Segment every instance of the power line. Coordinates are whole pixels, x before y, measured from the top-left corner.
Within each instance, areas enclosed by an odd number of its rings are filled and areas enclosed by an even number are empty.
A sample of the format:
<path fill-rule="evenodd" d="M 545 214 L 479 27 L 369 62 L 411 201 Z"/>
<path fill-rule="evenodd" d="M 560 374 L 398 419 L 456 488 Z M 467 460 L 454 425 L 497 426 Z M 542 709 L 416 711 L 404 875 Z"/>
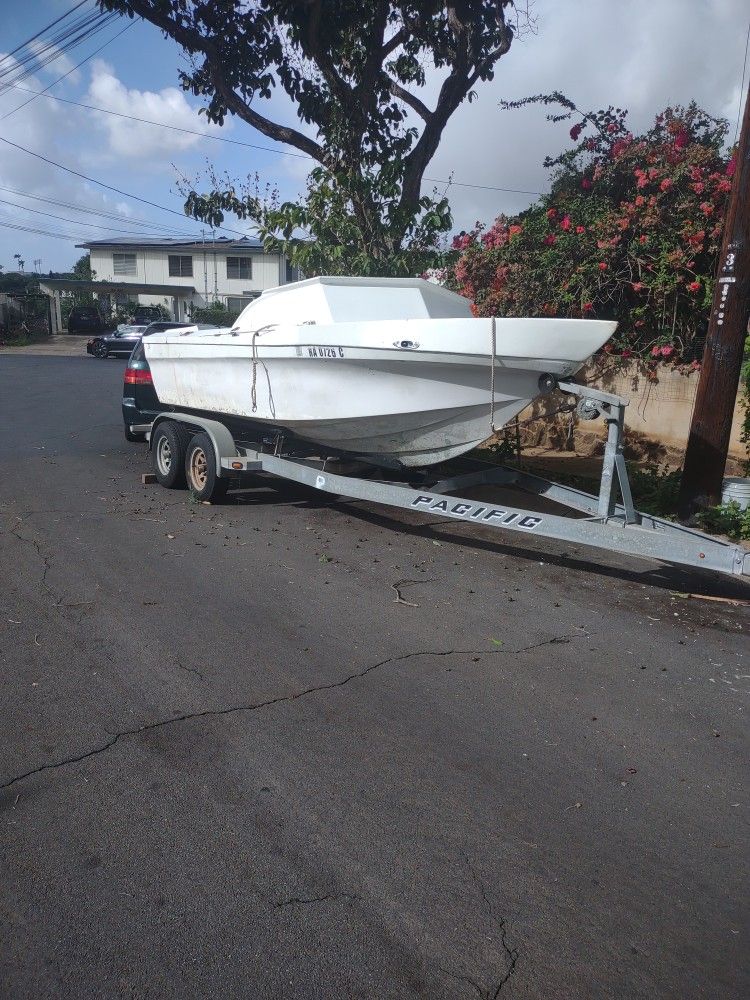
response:
<path fill-rule="evenodd" d="M 123 28 L 65 73 L 46 87 L 40 92 L 31 97 L 23 103 L 12 109 L 0 117 L 1 122 L 36 100 L 38 96 L 43 96 L 60 82 L 65 79 L 100 52 L 126 31 L 134 25 L 135 21 L 129 21 L 124 28 Z"/>
<path fill-rule="evenodd" d="M 314 161 L 309 155 L 247 142 L 227 137 L 198 131 L 126 114 L 42 92 L 38 92 L 15 84 L 8 84 L 9 87 L 37 96 L 42 96 L 87 110 L 101 113 L 136 122 L 226 143 L 248 148 Z M 429 183 L 444 184 L 482 190 L 538 196 L 543 192 L 520 189 L 512 189 L 498 186 L 474 184 L 452 180 L 442 180 L 427 177 L 422 178 Z"/>
<path fill-rule="evenodd" d="M 743 64 L 743 69 L 740 87 L 740 95 L 737 119 L 733 144 L 736 144 L 739 130 L 740 119 L 743 106 L 744 85 L 747 65 L 748 47 L 750 40 L 750 23 L 749 21 L 748 26 Z"/>
<path fill-rule="evenodd" d="M 3 57 L 3 61 L 30 44 L 51 28 L 66 18 L 76 10 L 83 6 L 88 0 L 81 0 L 66 12 L 56 19 L 25 41 L 21 43 Z"/>
<path fill-rule="evenodd" d="M 22 211 L 29 212 L 58 220 L 108 232 L 124 234 L 135 236 L 145 236 L 146 234 L 131 230 L 124 230 L 60 216 L 55 214 L 36 209 L 3 199 L 0 199 L 0 205 L 5 205 L 20 209 Z M 162 228 L 162 233 L 171 233 L 166 228 Z"/>
<path fill-rule="evenodd" d="M 81 239 L 81 237 L 57 232 L 52 232 L 44 230 L 11 223 L 0 220 L 0 228 L 4 228 L 43 235 L 49 237 L 62 238 L 69 242 Z"/>
<path fill-rule="evenodd" d="M 43 155 L 28 149 L 0 135 L 0 142 L 26 153 L 46 163 L 96 185 L 119 194 L 124 197 L 138 201 L 151 207 L 178 216 L 184 221 L 185 215 L 173 209 L 163 206 L 141 197 L 100 181 L 90 176 L 59 163 Z M 247 234 L 222 225 L 214 228 L 222 229 L 230 233 L 243 237 Z"/>
<path fill-rule="evenodd" d="M 150 222 L 136 217 L 132 218 L 116 213 L 91 208 L 75 203 L 66 202 L 31 194 L 12 188 L 0 186 L 0 191 L 13 194 L 30 199 L 43 202 L 59 208 L 64 208 L 109 219 L 137 227 L 154 229 L 167 232 L 167 228 L 159 224 Z M 176 232 L 168 230 L 176 235 L 184 235 L 189 236 L 194 235 L 186 232 Z"/>

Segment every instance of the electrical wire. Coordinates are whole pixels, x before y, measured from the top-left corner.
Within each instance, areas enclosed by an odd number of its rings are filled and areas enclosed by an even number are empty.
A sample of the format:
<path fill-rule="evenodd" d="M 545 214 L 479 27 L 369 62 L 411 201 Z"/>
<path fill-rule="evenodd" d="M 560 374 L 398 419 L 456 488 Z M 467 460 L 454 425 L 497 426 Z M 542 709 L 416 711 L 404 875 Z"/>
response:
<path fill-rule="evenodd" d="M 76 10 L 83 6 L 89 0 L 81 0 L 70 9 L 25 41 L 21 43 L 3 57 L 3 60 L 13 56 L 17 52 L 31 43 L 41 36 L 45 32 L 69 16 Z"/>
<path fill-rule="evenodd" d="M 104 226 L 92 223 L 60 216 L 52 213 L 22 205 L 4 199 L 0 199 L 0 205 L 5 205 L 25 211 L 55 219 L 61 221 L 113 233 L 127 234 L 135 237 L 140 236 L 149 236 L 154 237 L 153 233 L 149 234 L 132 230 L 119 229 L 112 227 Z M 173 235 L 172 231 L 162 227 L 162 235 Z"/>
<path fill-rule="evenodd" d="M 43 96 L 60 82 L 65 79 L 108 46 L 120 36 L 134 25 L 135 21 L 129 21 L 124 28 L 123 28 L 65 73 L 51 83 L 40 92 L 31 97 L 21 104 L 0 116 L 0 121 L 2 121 L 24 108 L 37 99 L 38 96 Z"/>
<path fill-rule="evenodd" d="M 176 126 L 115 111 L 53 95 L 35 91 L 10 83 L 9 87 L 37 96 L 41 96 L 77 107 L 140 123 L 230 144 L 313 161 L 313 158 L 306 154 L 250 143 L 245 141 Z M 513 189 L 497 186 L 473 184 L 473 183 L 443 180 L 425 177 L 426 182 L 438 184 L 449 184 L 453 186 L 506 193 L 522 194 L 538 196 L 543 192 L 520 189 Z"/>
<path fill-rule="evenodd" d="M 92 208 L 75 203 L 67 202 L 27 193 L 14 188 L 0 186 L 0 191 L 43 202 L 59 208 L 65 208 L 117 221 L 123 224 L 135 225 L 141 228 L 148 228 L 160 230 L 166 228 L 158 224 L 137 217 L 127 217 L 117 213 Z M 174 235 L 193 235 L 185 232 L 179 232 Z"/>
<path fill-rule="evenodd" d="M 16 149 L 34 157 L 48 164 L 103 188 L 162 211 L 178 216 L 184 221 L 185 214 L 108 184 L 74 169 L 59 163 L 43 155 L 31 150 L 0 135 L 0 141 Z M 248 235 L 223 225 L 214 227 L 241 237 Z"/>
<path fill-rule="evenodd" d="M 749 21 L 743 62 L 743 69 L 740 87 L 740 97 L 733 145 L 736 144 L 739 131 L 740 122 L 743 106 L 744 87 L 747 65 L 748 47 L 750 43 L 750 23 Z"/>

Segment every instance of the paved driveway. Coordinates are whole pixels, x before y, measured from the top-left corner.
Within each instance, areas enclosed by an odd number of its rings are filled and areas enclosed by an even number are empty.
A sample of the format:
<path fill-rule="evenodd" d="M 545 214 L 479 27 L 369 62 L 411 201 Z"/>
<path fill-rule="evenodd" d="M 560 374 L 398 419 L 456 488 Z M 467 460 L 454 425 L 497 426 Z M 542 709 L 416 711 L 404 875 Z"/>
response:
<path fill-rule="evenodd" d="M 750 995 L 747 930 L 747 705 L 750 686 L 746 608 L 672 596 L 689 590 L 748 597 L 740 584 L 603 554 L 594 562 L 562 545 L 512 537 L 505 546 L 463 524 L 420 521 L 365 504 L 335 503 L 297 490 L 257 490 L 224 507 L 191 504 L 185 494 L 140 485 L 146 449 L 124 443 L 117 405 L 123 363 L 95 364 L 89 358 L 0 357 L 0 535 L 1 871 L 0 993 L 10 998 L 512 998 L 518 1000 L 741 998 Z"/>

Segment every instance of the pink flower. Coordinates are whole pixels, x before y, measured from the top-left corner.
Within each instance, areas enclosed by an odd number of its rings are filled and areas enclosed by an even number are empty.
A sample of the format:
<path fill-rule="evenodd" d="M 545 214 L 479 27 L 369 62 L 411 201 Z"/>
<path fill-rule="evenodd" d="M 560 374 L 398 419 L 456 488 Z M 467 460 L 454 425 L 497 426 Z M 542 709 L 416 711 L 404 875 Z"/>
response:
<path fill-rule="evenodd" d="M 731 191 L 732 185 L 731 181 L 725 178 L 720 181 L 717 186 L 716 190 L 720 192 L 727 193 Z"/>
<path fill-rule="evenodd" d="M 645 203 L 645 198 L 641 195 L 637 195 L 634 204 L 638 207 L 642 207 Z"/>
<path fill-rule="evenodd" d="M 690 143 L 691 135 L 687 129 L 681 128 L 677 133 L 674 140 L 674 145 L 676 149 L 683 149 Z"/>
<path fill-rule="evenodd" d="M 690 292 L 695 293 L 699 292 L 701 288 L 701 284 L 697 281 L 693 281 L 688 284 L 687 288 Z"/>
<path fill-rule="evenodd" d="M 599 271 L 603 271 L 607 270 L 608 266 L 609 265 L 605 262 L 600 262 L 598 265 Z"/>
<path fill-rule="evenodd" d="M 577 234 L 582 234 L 586 231 L 584 226 L 579 225 L 578 227 L 577 225 L 575 230 Z"/>
<path fill-rule="evenodd" d="M 583 190 L 590 190 L 592 186 L 592 181 L 588 178 L 584 177 L 581 182 L 581 186 Z"/>
<path fill-rule="evenodd" d="M 633 292 L 640 292 L 646 286 L 641 282 L 635 282 L 631 285 Z"/>
<path fill-rule="evenodd" d="M 616 159 L 629 147 L 629 142 L 625 139 L 618 139 L 613 145 L 611 149 L 611 154 L 614 159 Z"/>
<path fill-rule="evenodd" d="M 509 235 L 511 238 L 519 234 L 523 231 L 523 227 L 519 225 L 514 225 L 509 226 Z"/>
<path fill-rule="evenodd" d="M 692 190 L 698 195 L 702 194 L 705 188 L 705 184 L 699 181 L 692 184 L 691 185 Z"/>
<path fill-rule="evenodd" d="M 621 351 L 621 357 L 626 358 L 628 358 L 632 356 L 632 350 L 626 348 Z"/>
<path fill-rule="evenodd" d="M 675 353 L 675 349 L 672 345 L 662 346 L 660 352 L 662 357 L 667 358 L 671 357 Z"/>
<path fill-rule="evenodd" d="M 713 205 L 708 202 L 704 202 L 699 205 L 704 215 L 709 216 L 713 211 Z"/>
<path fill-rule="evenodd" d="M 648 240 L 648 236 L 644 234 L 639 237 L 639 241 L 642 245 L 649 241 Z"/>
<path fill-rule="evenodd" d="M 560 222 L 560 226 L 564 231 L 568 231 L 571 227 L 571 221 L 569 216 L 565 215 Z"/>
<path fill-rule="evenodd" d="M 660 189 L 662 192 L 666 192 L 670 190 L 673 185 L 673 181 L 669 178 L 665 178 L 660 184 Z"/>
<path fill-rule="evenodd" d="M 557 214 L 557 210 L 555 208 L 551 208 L 549 209 L 548 209 L 546 214 L 548 219 L 551 220 L 555 219 Z"/>
<path fill-rule="evenodd" d="M 659 346 L 656 346 L 652 347 L 651 352 L 650 352 L 652 357 L 657 357 L 661 356 L 661 349 Z"/>
<path fill-rule="evenodd" d="M 617 127 L 615 123 L 610 123 L 607 127 L 607 132 L 611 134 L 615 133 L 617 131 Z"/>
<path fill-rule="evenodd" d="M 726 167 L 725 173 L 727 177 L 733 177 L 736 169 L 736 155 L 733 155 L 729 161 Z"/>
<path fill-rule="evenodd" d="M 592 302 L 587 302 L 583 304 L 582 309 L 585 312 L 594 310 L 594 306 Z"/>
<path fill-rule="evenodd" d="M 579 123 L 570 128 L 570 136 L 573 141 L 577 141 L 583 129 L 583 123 Z"/>
<path fill-rule="evenodd" d="M 556 241 L 556 236 L 553 234 L 549 234 L 543 239 L 543 243 L 548 246 L 554 245 Z"/>

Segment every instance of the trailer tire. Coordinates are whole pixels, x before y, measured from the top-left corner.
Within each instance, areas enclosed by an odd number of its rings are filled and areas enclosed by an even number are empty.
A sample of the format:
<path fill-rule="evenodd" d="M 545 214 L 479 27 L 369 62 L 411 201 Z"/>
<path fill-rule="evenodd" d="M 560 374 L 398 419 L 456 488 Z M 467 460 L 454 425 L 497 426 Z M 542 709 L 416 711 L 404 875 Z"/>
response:
<path fill-rule="evenodd" d="M 189 435 L 186 429 L 174 421 L 165 421 L 159 424 L 154 434 L 151 445 L 152 464 L 157 481 L 164 487 L 170 489 L 179 489 L 185 487 L 185 457 L 189 439 Z"/>
<path fill-rule="evenodd" d="M 205 431 L 195 435 L 191 440 L 187 448 L 185 459 L 185 476 L 190 492 L 194 499 L 201 501 L 221 502 L 225 498 L 229 483 L 228 479 L 218 475 L 214 446 L 211 438 Z"/>

